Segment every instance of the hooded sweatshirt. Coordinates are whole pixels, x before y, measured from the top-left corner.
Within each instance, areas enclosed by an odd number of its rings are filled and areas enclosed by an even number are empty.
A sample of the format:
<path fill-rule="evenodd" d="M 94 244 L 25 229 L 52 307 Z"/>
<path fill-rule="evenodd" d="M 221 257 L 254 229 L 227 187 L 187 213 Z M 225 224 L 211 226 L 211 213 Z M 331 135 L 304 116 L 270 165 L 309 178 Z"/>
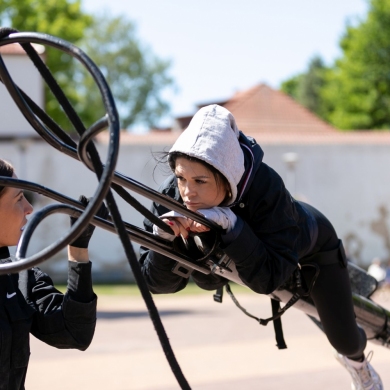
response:
<path fill-rule="evenodd" d="M 215 168 L 227 179 L 230 185 L 232 195 L 228 204 L 233 203 L 237 196 L 237 186 L 245 170 L 243 152 L 238 141 L 240 134 L 233 116 L 229 111 L 222 107 L 217 105 L 211 105 L 202 108 L 195 114 L 188 127 L 179 137 L 168 153 L 180 152 L 192 157 L 202 160 Z"/>
<path fill-rule="evenodd" d="M 233 196 L 229 206 L 237 217 L 234 228 L 222 237 L 221 249 L 233 260 L 241 280 L 255 292 L 269 294 L 285 282 L 295 270 L 300 259 L 311 253 L 316 233 L 316 222 L 305 206 L 292 198 L 279 175 L 263 161 L 264 152 L 253 138 L 246 136 L 238 130 L 233 116 L 228 110 L 217 105 L 210 105 L 199 110 L 187 128 L 176 141 L 170 152 L 182 152 L 206 162 L 215 167 L 230 183 Z M 155 293 L 169 293 L 179 291 L 185 287 L 189 280 L 170 272 L 177 262 L 160 254 L 141 247 L 141 255 L 140 259 L 142 270 L 151 291 Z M 214 275 L 205 275 L 194 270 L 191 276 L 200 287 L 209 290 L 221 287 L 227 282 L 224 278 Z M 173 175 L 165 181 L 160 188 L 161 192 L 183 203 L 178 190 L 176 179 Z M 151 210 L 159 216 L 170 210 L 154 202 Z M 153 231 L 153 225 L 146 219 L 144 223 L 146 230 Z"/>

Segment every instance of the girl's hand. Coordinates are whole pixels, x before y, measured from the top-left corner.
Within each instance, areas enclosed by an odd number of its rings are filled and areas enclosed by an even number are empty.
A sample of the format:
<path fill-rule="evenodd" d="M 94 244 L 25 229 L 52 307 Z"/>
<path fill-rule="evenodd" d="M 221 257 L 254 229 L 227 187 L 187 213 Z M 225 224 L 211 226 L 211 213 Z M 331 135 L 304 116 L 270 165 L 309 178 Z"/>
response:
<path fill-rule="evenodd" d="M 206 226 L 201 224 L 201 223 L 194 221 L 190 219 L 188 219 L 190 230 L 190 231 L 200 233 L 205 232 L 210 230 L 210 228 Z"/>
<path fill-rule="evenodd" d="M 199 223 L 188 218 L 182 217 L 177 217 L 173 218 L 167 218 L 162 220 L 169 225 L 173 229 L 175 236 L 183 236 L 183 238 L 187 239 L 190 231 L 198 233 L 204 232 L 209 230 L 209 228 Z"/>

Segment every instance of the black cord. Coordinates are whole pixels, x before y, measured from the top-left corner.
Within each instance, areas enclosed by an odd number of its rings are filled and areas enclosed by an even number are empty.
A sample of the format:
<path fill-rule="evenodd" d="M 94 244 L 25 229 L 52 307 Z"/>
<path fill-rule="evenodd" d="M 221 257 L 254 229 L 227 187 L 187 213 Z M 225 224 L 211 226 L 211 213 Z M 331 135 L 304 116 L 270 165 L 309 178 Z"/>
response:
<path fill-rule="evenodd" d="M 111 190 L 107 191 L 106 198 L 107 204 L 114 224 L 123 246 L 130 266 L 133 272 L 136 281 L 146 305 L 168 362 L 181 388 L 185 390 L 191 389 L 179 366 L 162 323 L 161 319 L 143 275 L 128 234 Z M 85 128 L 82 122 L 49 70 L 34 49 L 28 40 L 29 33 L 24 33 L 20 43 L 35 65 L 46 82 L 80 136 L 84 134 Z M 42 110 L 38 110 L 36 105 L 32 103 L 31 99 L 14 84 L 12 80 L 9 80 L 16 89 L 19 99 L 23 100 L 23 105 L 18 105 L 25 117 L 39 134 L 49 130 L 53 131 L 62 141 L 70 143 L 68 136 L 60 133 L 64 131 L 50 119 Z M 96 66 L 79 49 L 65 41 L 43 34 L 31 33 L 33 37 L 32 41 L 47 44 L 52 44 L 56 47 L 83 61 L 89 60 L 89 66 Z M 94 170 L 99 180 L 102 181 L 103 166 L 94 144 L 90 142 L 87 148 Z M 117 114 L 114 101 L 103 95 L 103 99 L 106 107 L 117 121 Z M 12 34 L 18 35 L 16 30 L 5 28 L 0 28 L 0 38 L 5 38 Z M 42 121 L 49 129 L 45 129 L 37 119 L 46 118 Z M 118 151 L 111 158 L 116 160 Z M 100 81 L 95 79 L 97 83 Z"/>

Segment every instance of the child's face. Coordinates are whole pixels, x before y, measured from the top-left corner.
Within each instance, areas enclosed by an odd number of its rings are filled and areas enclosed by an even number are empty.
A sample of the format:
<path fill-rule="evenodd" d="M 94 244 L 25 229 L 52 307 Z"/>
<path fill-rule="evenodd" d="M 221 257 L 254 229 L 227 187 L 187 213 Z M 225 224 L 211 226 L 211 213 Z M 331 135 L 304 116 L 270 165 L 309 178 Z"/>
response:
<path fill-rule="evenodd" d="M 26 216 L 32 213 L 33 209 L 32 205 L 27 200 L 24 196 L 23 190 L 10 187 L 6 187 L 0 197 L 0 247 L 7 246 L 16 246 L 22 233 L 22 229 L 27 222 Z M 17 178 L 15 174 L 13 178 Z"/>
<path fill-rule="evenodd" d="M 226 196 L 227 191 L 222 184 L 218 184 L 212 172 L 203 164 L 180 157 L 176 159 L 175 174 L 177 178 L 179 191 L 186 207 L 192 211 L 196 211 L 199 209 L 205 209 L 218 206 L 222 203 Z"/>

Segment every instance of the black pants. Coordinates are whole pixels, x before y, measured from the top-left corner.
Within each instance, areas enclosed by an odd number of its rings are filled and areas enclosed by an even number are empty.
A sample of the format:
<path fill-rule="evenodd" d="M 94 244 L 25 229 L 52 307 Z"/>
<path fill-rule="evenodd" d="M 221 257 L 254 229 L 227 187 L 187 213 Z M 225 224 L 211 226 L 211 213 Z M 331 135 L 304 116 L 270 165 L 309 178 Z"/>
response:
<path fill-rule="evenodd" d="M 357 325 L 353 307 L 351 288 L 347 269 L 338 264 L 332 264 L 320 267 L 320 272 L 310 295 L 315 305 L 317 310 L 326 335 L 332 346 L 341 354 L 353 359 L 358 359 L 362 357 L 366 346 L 367 340 L 364 330 Z M 339 244 L 336 232 L 329 220 L 317 210 L 311 206 L 305 204 L 304 207 L 310 211 L 316 219 L 318 226 L 318 237 L 312 253 L 335 249 Z M 309 284 L 314 272 L 305 266 L 302 270 L 303 276 L 307 284 Z"/>

